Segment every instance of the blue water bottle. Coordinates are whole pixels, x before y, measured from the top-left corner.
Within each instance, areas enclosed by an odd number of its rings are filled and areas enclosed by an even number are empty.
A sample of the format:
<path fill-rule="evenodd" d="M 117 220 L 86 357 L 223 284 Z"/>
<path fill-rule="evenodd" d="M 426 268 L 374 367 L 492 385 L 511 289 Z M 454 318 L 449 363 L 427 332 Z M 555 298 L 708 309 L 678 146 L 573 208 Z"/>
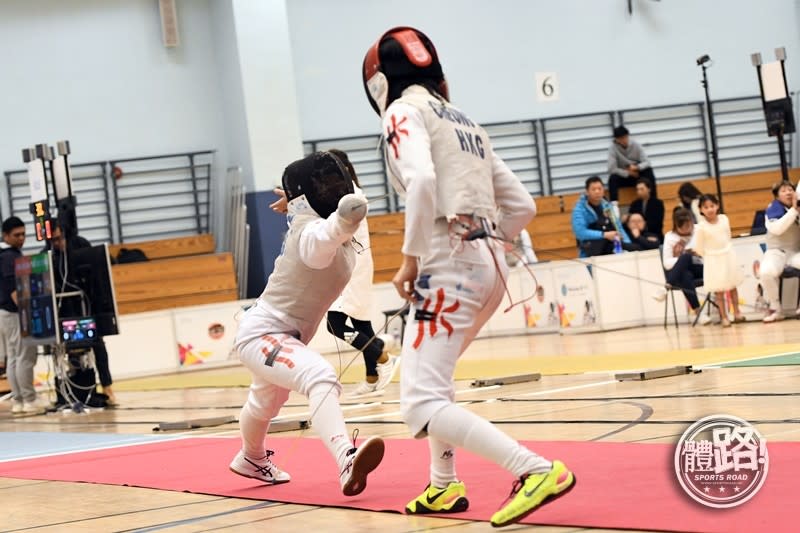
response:
<path fill-rule="evenodd" d="M 615 254 L 619 254 L 623 252 L 620 236 L 616 236 L 614 239 L 614 245 L 613 250 Z"/>

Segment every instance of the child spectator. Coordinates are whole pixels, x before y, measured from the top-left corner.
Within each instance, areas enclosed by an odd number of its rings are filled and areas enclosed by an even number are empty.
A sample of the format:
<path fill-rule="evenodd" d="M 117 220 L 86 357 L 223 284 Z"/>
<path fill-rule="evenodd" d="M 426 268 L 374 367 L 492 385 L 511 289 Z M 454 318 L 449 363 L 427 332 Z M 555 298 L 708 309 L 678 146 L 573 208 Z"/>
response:
<path fill-rule="evenodd" d="M 715 195 L 709 194 L 700 196 L 700 209 L 704 219 L 699 224 L 695 233 L 695 252 L 704 258 L 704 288 L 708 291 L 716 292 L 716 298 L 723 327 L 730 327 L 731 323 L 727 315 L 725 303 L 725 293 L 729 291 L 734 313 L 734 322 L 744 322 L 745 318 L 739 309 L 738 294 L 737 286 L 742 283 L 744 277 L 732 246 L 730 225 L 727 216 L 719 213 L 719 202 Z"/>

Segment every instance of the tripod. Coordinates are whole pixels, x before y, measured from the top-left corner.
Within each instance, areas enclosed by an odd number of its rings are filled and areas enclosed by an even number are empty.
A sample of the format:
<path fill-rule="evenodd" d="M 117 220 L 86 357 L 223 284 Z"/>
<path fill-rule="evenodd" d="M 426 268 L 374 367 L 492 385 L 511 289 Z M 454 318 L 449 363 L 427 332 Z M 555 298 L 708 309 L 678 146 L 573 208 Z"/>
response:
<path fill-rule="evenodd" d="M 720 206 L 720 212 L 724 212 L 724 207 L 721 187 L 717 139 L 711 100 L 710 99 L 709 89 L 707 75 L 707 70 L 710 58 L 707 54 L 697 59 L 697 63 L 702 69 L 702 85 L 704 89 L 707 115 L 711 146 L 711 152 L 717 195 Z"/>

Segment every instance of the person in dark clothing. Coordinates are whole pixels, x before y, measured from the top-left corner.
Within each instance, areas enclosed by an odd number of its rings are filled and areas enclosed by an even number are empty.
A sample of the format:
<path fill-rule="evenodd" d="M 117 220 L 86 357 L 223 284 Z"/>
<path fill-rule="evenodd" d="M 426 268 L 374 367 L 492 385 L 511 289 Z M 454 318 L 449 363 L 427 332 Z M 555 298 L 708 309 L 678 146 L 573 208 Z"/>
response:
<path fill-rule="evenodd" d="M 681 184 L 678 190 L 678 198 L 682 207 L 687 208 L 692 214 L 693 222 L 698 223 L 701 219 L 701 214 L 699 208 L 699 199 L 702 194 L 702 192 L 690 182 L 686 182 Z"/>
<path fill-rule="evenodd" d="M 34 384 L 34 375 L 33 370 L 38 356 L 34 347 L 22 344 L 15 271 L 15 260 L 23 255 L 21 251 L 25 241 L 25 227 L 23 221 L 17 217 L 13 216 L 5 220 L 2 225 L 3 241 L 0 245 L 0 349 L 4 350 L 7 361 L 7 375 L 13 400 L 12 414 L 35 414 L 43 412 L 48 406 L 46 402 L 38 400 Z"/>
<path fill-rule="evenodd" d="M 57 223 L 53 226 L 51 243 L 53 252 L 54 278 L 57 292 L 67 292 L 80 288 L 74 285 L 74 281 L 69 274 L 67 259 L 69 251 L 92 247 L 91 243 L 84 238 L 76 235 L 67 241 L 60 227 Z M 110 372 L 107 349 L 102 337 L 98 336 L 92 346 L 97 373 L 104 394 L 108 397 L 107 404 L 116 405 L 116 398 L 112 389 L 113 380 Z M 85 315 L 80 297 L 67 297 L 61 299 L 59 305 L 59 317 L 79 317 Z M 64 276 L 65 271 L 68 278 L 65 283 Z"/>
<path fill-rule="evenodd" d="M 661 242 L 661 236 L 648 231 L 646 222 L 643 216 L 639 213 L 632 213 L 628 218 L 626 225 L 626 229 L 632 243 L 622 246 L 627 251 L 640 251 L 653 249 L 657 249 Z"/>
<path fill-rule="evenodd" d="M 641 214 L 646 222 L 646 227 L 648 231 L 659 236 L 659 242 L 663 241 L 663 224 L 665 211 L 663 201 L 655 197 L 652 193 L 653 183 L 647 178 L 640 178 L 637 182 L 636 187 L 637 199 L 632 202 L 628 211 L 629 215 L 636 213 Z"/>

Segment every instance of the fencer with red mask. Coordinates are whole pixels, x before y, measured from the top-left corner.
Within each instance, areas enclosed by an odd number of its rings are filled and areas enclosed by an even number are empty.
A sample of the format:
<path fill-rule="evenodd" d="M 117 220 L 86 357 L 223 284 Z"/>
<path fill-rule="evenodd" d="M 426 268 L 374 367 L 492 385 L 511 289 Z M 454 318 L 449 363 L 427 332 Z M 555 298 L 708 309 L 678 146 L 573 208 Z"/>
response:
<path fill-rule="evenodd" d="M 363 82 L 369 102 L 381 118 L 385 160 L 392 186 L 405 199 L 405 222 L 402 265 L 392 280 L 397 290 L 412 306 L 403 340 L 401 366 L 401 413 L 415 438 L 427 437 L 430 448 L 430 481 L 424 492 L 406 505 L 406 513 L 451 513 L 466 510 L 468 503 L 466 487 L 456 474 L 455 448 L 463 448 L 497 463 L 517 478 L 514 495 L 491 518 L 495 527 L 516 523 L 543 504 L 567 493 L 575 483 L 575 476 L 562 462 L 545 459 L 528 449 L 483 418 L 455 403 L 454 370 L 458 359 L 502 301 L 508 268 L 504 258 L 504 243 L 512 241 L 536 214 L 535 203 L 525 187 L 494 151 L 486 130 L 449 102 L 449 91 L 434 44 L 419 30 L 401 26 L 387 31 L 369 48 L 363 63 Z"/>

